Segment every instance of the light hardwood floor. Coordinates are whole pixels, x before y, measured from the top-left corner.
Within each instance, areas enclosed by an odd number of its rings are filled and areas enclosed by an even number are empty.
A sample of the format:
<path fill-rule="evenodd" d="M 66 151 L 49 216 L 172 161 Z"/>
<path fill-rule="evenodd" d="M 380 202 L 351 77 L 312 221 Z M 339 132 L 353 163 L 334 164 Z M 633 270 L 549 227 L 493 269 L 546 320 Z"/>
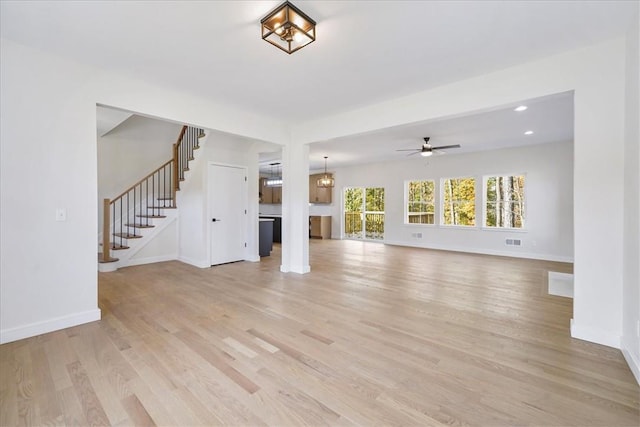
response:
<path fill-rule="evenodd" d="M 381 244 L 331 240 L 311 242 L 311 274 L 280 273 L 278 252 L 258 263 L 241 262 L 202 270 L 175 261 L 134 267 L 99 275 L 99 303 L 103 316 L 102 321 L 0 346 L 0 426 L 27 425 L 223 425 L 242 426 L 357 425 L 588 426 L 639 426 L 639 388 L 618 350 L 569 338 L 570 299 L 546 295 L 547 270 L 571 272 L 571 266 L 566 264 L 386 246 Z"/>

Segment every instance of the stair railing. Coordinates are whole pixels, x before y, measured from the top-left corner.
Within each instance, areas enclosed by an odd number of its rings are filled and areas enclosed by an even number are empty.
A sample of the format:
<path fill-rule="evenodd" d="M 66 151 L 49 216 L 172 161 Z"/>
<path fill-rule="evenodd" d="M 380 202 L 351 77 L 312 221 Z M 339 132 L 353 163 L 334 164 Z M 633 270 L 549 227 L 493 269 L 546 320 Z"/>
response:
<path fill-rule="evenodd" d="M 112 200 L 104 198 L 103 205 L 103 254 L 101 262 L 112 262 L 118 260 L 110 256 L 110 250 L 127 249 L 125 240 L 142 237 L 140 229 L 153 227 L 152 222 L 153 218 L 163 218 L 162 209 L 176 208 L 176 192 L 179 188 L 179 183 L 184 180 L 185 173 L 188 169 L 189 161 L 194 159 L 193 151 L 199 147 L 198 140 L 205 134 L 202 129 L 183 126 L 177 141 L 173 146 L 173 157 Z"/>

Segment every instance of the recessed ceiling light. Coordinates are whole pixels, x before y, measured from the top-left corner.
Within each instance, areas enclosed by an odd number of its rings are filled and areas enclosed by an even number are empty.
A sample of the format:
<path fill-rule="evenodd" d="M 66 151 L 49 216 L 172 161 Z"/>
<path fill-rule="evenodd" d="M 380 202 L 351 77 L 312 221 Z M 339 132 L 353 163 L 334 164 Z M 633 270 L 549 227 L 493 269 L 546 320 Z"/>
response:
<path fill-rule="evenodd" d="M 530 130 L 526 131 L 525 130 L 524 135 L 532 135 L 534 132 Z"/>
<path fill-rule="evenodd" d="M 521 105 L 517 107 L 513 111 L 520 112 L 527 110 L 528 107 L 524 105 Z"/>

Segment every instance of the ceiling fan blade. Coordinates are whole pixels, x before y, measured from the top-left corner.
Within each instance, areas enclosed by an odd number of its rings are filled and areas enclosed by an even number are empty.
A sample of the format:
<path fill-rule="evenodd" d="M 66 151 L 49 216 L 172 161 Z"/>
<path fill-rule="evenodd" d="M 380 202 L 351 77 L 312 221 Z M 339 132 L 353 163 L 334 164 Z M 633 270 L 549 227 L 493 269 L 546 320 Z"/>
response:
<path fill-rule="evenodd" d="M 441 146 L 436 147 L 432 147 L 432 150 L 451 149 L 449 148 L 460 148 L 460 145 L 458 144 L 453 145 Z"/>
<path fill-rule="evenodd" d="M 395 150 L 398 151 L 421 151 L 421 149 L 397 149 L 399 150 Z"/>
<path fill-rule="evenodd" d="M 416 150 L 416 151 L 407 155 L 408 156 L 412 156 L 416 154 L 420 153 L 421 150 Z"/>

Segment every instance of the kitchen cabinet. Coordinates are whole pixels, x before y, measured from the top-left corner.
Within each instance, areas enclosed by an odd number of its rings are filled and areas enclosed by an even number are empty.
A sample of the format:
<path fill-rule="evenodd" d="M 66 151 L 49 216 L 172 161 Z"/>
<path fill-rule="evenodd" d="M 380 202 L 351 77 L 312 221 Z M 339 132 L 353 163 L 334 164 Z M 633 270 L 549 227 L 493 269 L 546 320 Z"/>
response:
<path fill-rule="evenodd" d="M 309 216 L 309 237 L 313 238 L 330 239 L 331 237 L 331 216 Z"/>
<path fill-rule="evenodd" d="M 282 202 L 282 187 L 271 187 L 272 199 L 271 203 L 274 204 L 281 204 Z"/>
<path fill-rule="evenodd" d="M 259 178 L 259 189 L 260 197 L 259 202 L 263 204 L 282 204 L 282 187 L 272 187 L 266 186 L 266 182 L 267 178 Z"/>
<path fill-rule="evenodd" d="M 280 216 L 260 215 L 259 219 L 272 219 L 273 221 L 273 242 L 276 243 L 281 243 L 281 229 L 282 219 Z"/>
<path fill-rule="evenodd" d="M 265 204 L 273 204 L 273 191 L 274 187 L 269 187 L 265 186 L 267 178 L 259 178 L 259 189 L 260 197 L 259 202 Z"/>
<path fill-rule="evenodd" d="M 272 249 L 273 239 L 273 229 L 274 219 L 260 218 L 259 221 L 259 256 L 262 257 L 269 256 Z"/>
<path fill-rule="evenodd" d="M 323 177 L 324 173 L 320 174 L 309 175 L 309 203 L 321 203 L 328 204 L 332 203 L 332 192 L 333 188 L 326 188 L 317 186 L 317 180 Z M 332 176 L 332 173 L 327 175 Z"/>

